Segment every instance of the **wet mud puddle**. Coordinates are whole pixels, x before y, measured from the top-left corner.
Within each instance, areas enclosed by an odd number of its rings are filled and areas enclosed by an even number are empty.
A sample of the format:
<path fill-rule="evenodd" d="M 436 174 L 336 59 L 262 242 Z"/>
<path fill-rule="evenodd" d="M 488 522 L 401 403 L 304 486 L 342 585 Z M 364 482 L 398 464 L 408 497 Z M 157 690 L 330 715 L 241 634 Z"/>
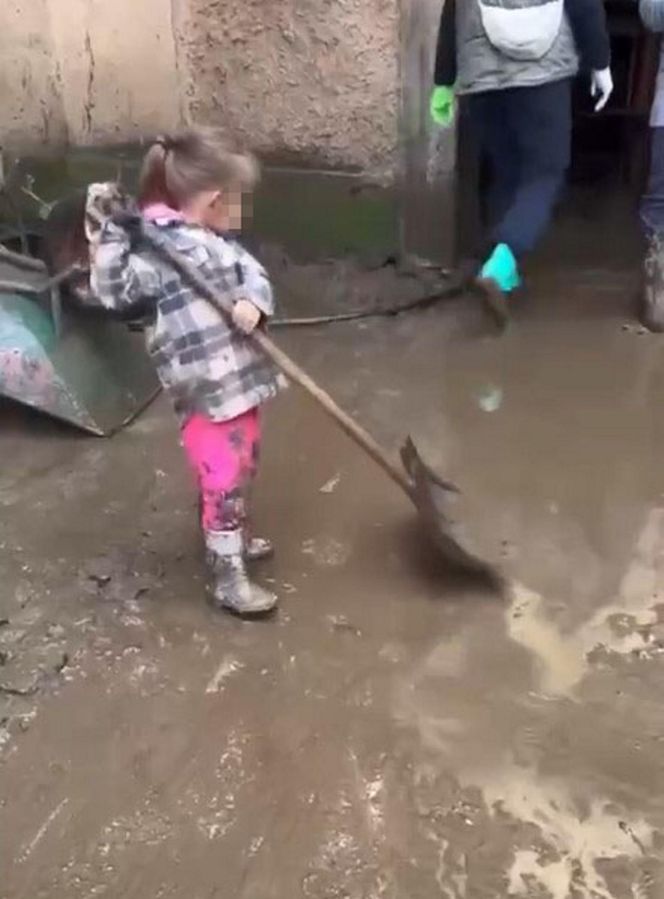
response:
<path fill-rule="evenodd" d="M 451 347 L 444 387 L 449 430 L 458 436 L 446 446 L 455 481 L 472 484 L 476 531 L 492 551 L 506 546 L 505 568 L 513 578 L 502 609 L 470 610 L 460 633 L 434 644 L 397 691 L 396 716 L 417 733 L 423 747 L 420 776 L 434 794 L 449 771 L 462 791 L 466 824 L 502 886 L 503 892 L 491 893 L 491 879 L 468 854 L 454 829 L 441 823 L 430 834 L 440 847 L 441 895 L 452 898 L 480 895 L 604 899 L 660 896 L 664 890 L 661 853 L 664 806 L 657 786 L 664 774 L 661 758 L 664 721 L 658 698 L 664 676 L 664 500 L 661 477 L 661 426 L 657 397 L 662 385 L 662 357 L 653 337 L 623 326 L 618 315 L 597 321 L 578 320 L 589 282 L 560 277 L 568 296 L 564 309 L 553 305 L 561 299 L 554 282 L 538 316 L 522 320 L 502 342 Z M 593 274 L 597 288 L 619 297 L 625 284 L 614 272 Z M 569 321 L 577 289 L 577 322 Z"/>

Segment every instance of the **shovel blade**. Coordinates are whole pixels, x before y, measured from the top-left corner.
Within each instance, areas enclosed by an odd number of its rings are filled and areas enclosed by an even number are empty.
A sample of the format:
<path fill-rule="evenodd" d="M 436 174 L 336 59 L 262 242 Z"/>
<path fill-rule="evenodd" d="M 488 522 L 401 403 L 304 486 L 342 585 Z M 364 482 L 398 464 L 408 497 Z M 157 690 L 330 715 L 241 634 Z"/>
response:
<path fill-rule="evenodd" d="M 413 440 L 409 435 L 401 450 L 401 459 L 412 484 L 411 497 L 417 509 L 421 523 L 427 535 L 446 564 L 468 572 L 493 578 L 498 575 L 493 565 L 480 556 L 468 531 L 462 520 L 462 494 L 455 485 L 440 478 L 423 460 Z"/>

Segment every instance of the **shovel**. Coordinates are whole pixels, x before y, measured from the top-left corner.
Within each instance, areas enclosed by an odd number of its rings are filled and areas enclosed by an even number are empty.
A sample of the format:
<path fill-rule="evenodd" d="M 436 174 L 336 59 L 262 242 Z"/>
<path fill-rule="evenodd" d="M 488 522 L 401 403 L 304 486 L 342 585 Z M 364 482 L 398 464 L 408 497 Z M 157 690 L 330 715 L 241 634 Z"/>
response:
<path fill-rule="evenodd" d="M 264 331 L 255 330 L 250 337 L 282 372 L 292 381 L 300 386 L 324 411 L 385 473 L 403 491 L 416 507 L 427 534 L 445 562 L 454 567 L 493 578 L 498 576 L 492 565 L 475 554 L 461 525 L 454 519 L 461 495 L 458 488 L 438 477 L 423 461 L 411 437 L 407 439 L 401 450 L 402 467 L 347 413 L 296 363 L 272 341 Z M 226 298 L 166 239 L 149 227 L 142 225 L 141 236 L 154 251 L 168 262 L 208 300 L 228 317 L 232 315 L 232 307 Z"/>

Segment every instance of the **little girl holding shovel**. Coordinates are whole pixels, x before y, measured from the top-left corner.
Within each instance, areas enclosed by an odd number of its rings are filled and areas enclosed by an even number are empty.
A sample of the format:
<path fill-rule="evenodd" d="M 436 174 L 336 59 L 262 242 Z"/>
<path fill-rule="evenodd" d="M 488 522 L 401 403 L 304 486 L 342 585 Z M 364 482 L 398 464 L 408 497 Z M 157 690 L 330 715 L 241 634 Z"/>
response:
<path fill-rule="evenodd" d="M 278 598 L 250 580 L 245 564 L 271 555 L 272 545 L 250 533 L 247 504 L 249 489 L 257 470 L 260 439 L 260 407 L 282 387 L 281 375 L 248 336 L 274 313 L 273 293 L 265 270 L 230 236 L 242 229 L 243 207 L 259 176 L 255 159 L 241 150 L 225 133 L 213 128 L 195 128 L 158 140 L 147 153 L 140 178 L 139 204 L 143 221 L 189 261 L 233 304 L 230 320 L 203 297 L 140 237 L 141 225 L 129 216 L 112 216 L 114 185 L 94 185 L 89 189 L 86 225 L 93 247 L 90 283 L 97 301 L 110 311 L 146 317 L 147 346 L 165 390 L 170 394 L 181 423 L 183 446 L 200 485 L 202 523 L 208 555 L 215 576 L 214 605 L 245 617 L 265 615 L 275 610 Z"/>

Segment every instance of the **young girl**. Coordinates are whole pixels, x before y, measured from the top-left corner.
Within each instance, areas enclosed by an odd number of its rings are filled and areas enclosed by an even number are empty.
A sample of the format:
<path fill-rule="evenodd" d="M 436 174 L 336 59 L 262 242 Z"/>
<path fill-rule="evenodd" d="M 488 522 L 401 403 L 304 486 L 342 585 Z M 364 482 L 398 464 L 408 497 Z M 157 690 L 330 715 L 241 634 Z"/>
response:
<path fill-rule="evenodd" d="M 161 382 L 172 399 L 181 422 L 183 444 L 190 463 L 197 475 L 201 498 L 201 514 L 208 555 L 215 577 L 214 604 L 242 616 L 264 615 L 275 609 L 278 598 L 249 580 L 245 564 L 272 554 L 270 541 L 250 536 L 247 507 L 248 492 L 256 473 L 260 442 L 260 406 L 278 392 L 282 379 L 248 335 L 274 313 L 273 292 L 263 267 L 230 236 L 242 228 L 243 207 L 258 179 L 258 164 L 218 129 L 193 128 L 171 137 L 159 139 L 147 153 L 140 180 L 139 203 L 143 218 L 161 231 L 233 304 L 232 323 L 174 270 L 110 217 L 94 241 L 91 281 L 96 298 L 108 310 L 147 317 L 147 348 L 155 362 Z M 104 208 L 104 190 L 94 185 L 88 193 L 88 222 Z"/>

